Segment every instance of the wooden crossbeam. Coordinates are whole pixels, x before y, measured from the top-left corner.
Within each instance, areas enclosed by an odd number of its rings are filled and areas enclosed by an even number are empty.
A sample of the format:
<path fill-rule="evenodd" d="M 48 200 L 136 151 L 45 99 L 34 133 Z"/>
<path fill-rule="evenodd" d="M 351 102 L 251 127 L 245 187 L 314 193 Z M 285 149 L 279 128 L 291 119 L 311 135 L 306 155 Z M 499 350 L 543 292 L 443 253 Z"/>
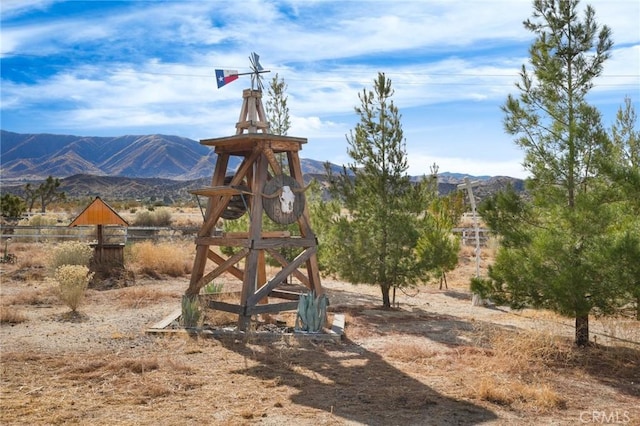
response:
<path fill-rule="evenodd" d="M 269 297 L 284 299 L 289 300 L 299 300 L 300 296 L 300 293 L 298 292 L 283 290 L 274 289 L 269 293 Z"/>
<path fill-rule="evenodd" d="M 283 256 L 275 249 L 267 249 L 267 251 L 281 266 L 286 267 L 289 263 L 287 259 Z M 293 275 L 306 286 L 309 287 L 310 285 L 309 278 L 297 269 L 293 270 Z"/>
<path fill-rule="evenodd" d="M 203 236 L 209 235 L 213 227 L 218 220 L 231 199 L 232 195 L 224 195 L 214 207 L 208 212 L 208 215 L 198 235 Z M 249 172 L 257 158 L 261 156 L 261 150 L 255 149 L 250 156 L 245 158 L 238 169 L 229 186 L 235 186 L 240 184 L 242 180 Z"/>
<path fill-rule="evenodd" d="M 262 298 L 267 297 L 269 293 L 285 280 L 285 278 L 289 275 L 304 262 L 317 252 L 316 246 L 308 248 L 299 255 L 288 265 L 276 274 L 273 278 L 257 291 L 247 298 L 247 305 L 250 306 L 256 305 Z"/>
<path fill-rule="evenodd" d="M 286 238 L 290 237 L 290 231 L 262 231 L 261 234 L 261 238 Z M 248 232 L 224 232 L 222 237 L 231 238 L 248 238 L 249 234 Z"/>
<path fill-rule="evenodd" d="M 243 314 L 244 310 L 242 306 L 236 304 L 232 304 L 218 301 L 209 301 L 207 305 L 210 308 L 214 310 L 218 310 L 231 313 L 238 314 Z"/>
<path fill-rule="evenodd" d="M 273 313 L 285 311 L 297 310 L 299 302 L 284 302 L 280 303 L 265 304 L 246 307 L 246 315 L 248 316 L 267 313 Z"/>
<path fill-rule="evenodd" d="M 267 146 L 265 147 L 264 148 L 264 153 L 268 161 L 268 162 L 276 176 L 282 174 L 282 170 L 280 165 L 276 158 L 274 153 L 271 147 Z"/>
<path fill-rule="evenodd" d="M 196 237 L 196 245 L 207 246 L 220 246 L 243 247 L 248 247 L 256 249 L 267 249 L 281 247 L 300 247 L 304 248 L 318 245 L 315 238 L 304 238 L 300 237 L 282 238 L 276 238 L 276 237 L 252 240 L 251 239 L 216 237 Z"/>
<path fill-rule="evenodd" d="M 216 196 L 241 195 L 253 195 L 252 192 L 236 188 L 229 186 L 218 186 L 214 187 L 208 187 L 190 190 L 188 192 L 192 194 L 210 197 Z"/>
<path fill-rule="evenodd" d="M 228 259 L 219 264 L 219 266 L 212 271 L 201 278 L 198 282 L 197 287 L 202 288 L 206 283 L 210 282 L 230 268 L 238 262 L 248 254 L 249 250 L 246 248 L 240 251 L 232 256 Z"/>

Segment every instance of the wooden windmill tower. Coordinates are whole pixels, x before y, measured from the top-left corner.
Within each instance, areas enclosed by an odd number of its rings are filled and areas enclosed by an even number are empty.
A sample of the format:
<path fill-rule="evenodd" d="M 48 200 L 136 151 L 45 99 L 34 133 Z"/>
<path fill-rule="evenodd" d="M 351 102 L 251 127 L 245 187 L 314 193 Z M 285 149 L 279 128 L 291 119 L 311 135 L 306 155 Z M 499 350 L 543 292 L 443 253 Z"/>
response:
<path fill-rule="evenodd" d="M 203 223 L 196 240 L 196 256 L 189 286 L 185 297 L 195 297 L 206 284 L 226 272 L 242 281 L 242 291 L 238 304 L 209 301 L 209 308 L 239 314 L 238 329 L 246 330 L 253 315 L 297 309 L 299 295 L 277 289 L 292 275 L 318 295 L 322 294 L 317 257 L 317 241 L 310 225 L 308 209 L 305 203 L 303 177 L 298 153 L 307 139 L 270 134 L 262 102 L 262 86 L 259 73 L 265 72 L 260 65 L 258 55 L 251 55 L 252 73 L 252 89 L 244 89 L 242 106 L 235 136 L 200 140 L 201 144 L 214 148 L 217 158 L 210 187 L 190 191 L 209 198 Z M 220 218 L 237 219 L 238 205 L 244 206 L 250 216 L 247 232 L 218 235 L 213 231 Z M 263 232 L 263 211 L 273 221 L 283 224 L 298 223 L 300 236 L 290 236 L 287 232 L 271 233 Z M 281 265 L 281 269 L 271 277 L 266 276 L 265 257 L 267 253 Z M 219 87 L 237 78 L 238 72 L 216 70 Z M 237 253 L 227 258 L 217 252 L 214 247 L 229 246 L 240 249 Z M 229 159 L 233 156 L 240 157 L 241 163 L 232 175 L 226 176 Z M 297 248 L 300 252 L 295 259 L 287 259 L 281 255 L 278 248 Z M 269 297 L 286 301 L 270 303 Z M 236 266 L 243 259 L 244 269 Z M 278 160 L 276 154 L 287 161 Z M 210 262 L 214 268 L 207 268 Z"/>

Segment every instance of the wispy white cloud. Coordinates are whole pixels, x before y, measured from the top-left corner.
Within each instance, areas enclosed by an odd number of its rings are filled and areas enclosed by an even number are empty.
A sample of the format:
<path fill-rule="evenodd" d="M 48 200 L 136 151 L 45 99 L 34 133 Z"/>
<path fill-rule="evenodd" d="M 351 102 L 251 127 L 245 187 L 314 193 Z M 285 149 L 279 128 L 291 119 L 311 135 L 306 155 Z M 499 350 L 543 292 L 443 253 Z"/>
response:
<path fill-rule="evenodd" d="M 3 60 L 2 105 L 3 125 L 9 130 L 47 131 L 51 128 L 90 135 L 126 133 L 171 133 L 194 138 L 232 135 L 241 103 L 241 88 L 249 84 L 247 78 L 221 90 L 215 89 L 213 68 L 248 70 L 248 53 L 259 52 L 264 66 L 276 73 L 287 82 L 293 134 L 310 138 L 304 154 L 330 160 L 344 158 L 345 136 L 357 120 L 353 110 L 362 88 L 370 88 L 378 71 L 384 72 L 393 80 L 394 101 L 402 112 L 412 168 L 423 168 L 433 158 L 453 166 L 474 167 L 456 150 L 467 150 L 472 137 L 492 152 L 476 158 L 490 167 L 512 171 L 514 151 L 510 140 L 503 133 L 498 109 L 508 93 L 512 93 L 520 66 L 528 61 L 527 49 L 532 37 L 521 24 L 532 14 L 530 0 L 489 0 L 481 2 L 423 1 L 248 1 L 239 6 L 231 2 L 69 2 L 10 0 L 2 2 L 2 48 Z M 592 0 L 599 22 L 611 26 L 617 45 L 593 94 L 610 103 L 637 88 L 640 42 L 637 27 L 640 5 L 636 0 Z M 48 13 L 56 7 L 77 6 L 72 14 Z M 425 136 L 434 145 L 426 152 L 421 141 Z M 436 121 L 427 117 L 440 110 Z M 26 114 L 38 120 L 21 121 Z M 14 58 L 21 59 L 20 65 L 10 65 Z M 444 147 L 454 150 L 445 156 Z"/>

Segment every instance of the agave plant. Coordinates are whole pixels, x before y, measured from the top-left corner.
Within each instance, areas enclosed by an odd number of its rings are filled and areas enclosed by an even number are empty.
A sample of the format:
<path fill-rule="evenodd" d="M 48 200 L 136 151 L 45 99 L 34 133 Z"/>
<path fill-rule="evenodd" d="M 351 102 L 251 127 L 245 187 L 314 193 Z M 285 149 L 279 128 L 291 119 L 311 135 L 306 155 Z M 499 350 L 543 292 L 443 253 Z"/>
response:
<path fill-rule="evenodd" d="M 193 328 L 197 326 L 200 316 L 200 311 L 199 302 L 197 297 L 191 297 L 183 294 L 182 301 L 182 325 L 186 328 Z"/>
<path fill-rule="evenodd" d="M 327 296 L 324 294 L 316 296 L 314 291 L 310 291 L 312 292 L 300 295 L 296 320 L 295 325 L 295 331 L 299 331 L 317 333 L 321 331 L 325 323 L 326 317 L 327 307 L 329 303 Z"/>

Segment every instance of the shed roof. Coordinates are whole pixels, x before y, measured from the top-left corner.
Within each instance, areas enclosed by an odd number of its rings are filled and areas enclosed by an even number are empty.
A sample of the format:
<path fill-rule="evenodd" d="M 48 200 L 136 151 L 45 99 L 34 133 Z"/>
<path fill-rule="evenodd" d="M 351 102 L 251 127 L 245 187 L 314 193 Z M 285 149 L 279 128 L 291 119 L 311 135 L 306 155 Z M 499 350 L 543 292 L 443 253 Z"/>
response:
<path fill-rule="evenodd" d="M 96 197 L 94 201 L 90 204 L 73 220 L 69 226 L 70 227 L 82 225 L 116 225 L 129 226 L 128 222 L 120 216 L 105 202 L 100 197 Z"/>

